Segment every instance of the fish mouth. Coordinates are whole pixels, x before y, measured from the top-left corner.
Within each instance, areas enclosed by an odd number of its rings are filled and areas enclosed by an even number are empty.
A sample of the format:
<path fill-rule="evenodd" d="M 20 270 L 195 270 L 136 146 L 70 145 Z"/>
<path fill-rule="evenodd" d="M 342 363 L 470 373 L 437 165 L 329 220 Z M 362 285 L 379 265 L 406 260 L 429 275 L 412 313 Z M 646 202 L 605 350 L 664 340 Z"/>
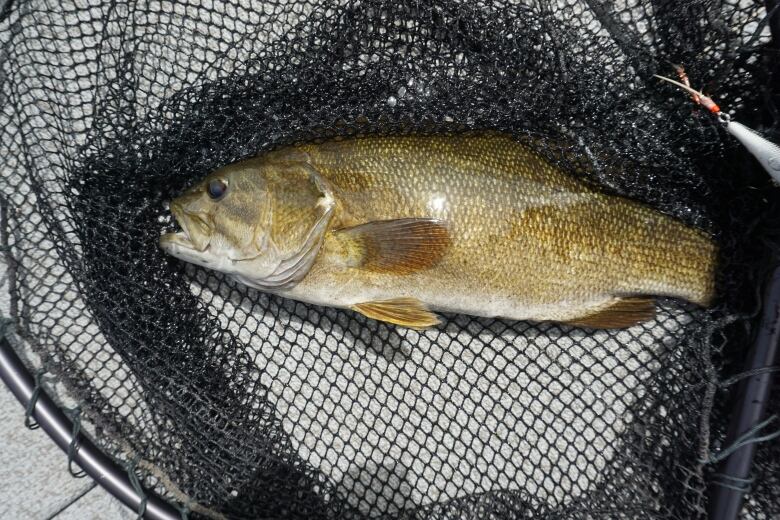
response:
<path fill-rule="evenodd" d="M 174 221 L 181 229 L 177 231 L 165 233 L 159 238 L 160 246 L 166 251 L 171 252 L 175 249 L 182 248 L 199 252 L 203 252 L 207 250 L 210 244 L 211 226 L 205 219 L 198 215 L 186 212 L 178 203 L 172 202 L 170 208 Z"/>

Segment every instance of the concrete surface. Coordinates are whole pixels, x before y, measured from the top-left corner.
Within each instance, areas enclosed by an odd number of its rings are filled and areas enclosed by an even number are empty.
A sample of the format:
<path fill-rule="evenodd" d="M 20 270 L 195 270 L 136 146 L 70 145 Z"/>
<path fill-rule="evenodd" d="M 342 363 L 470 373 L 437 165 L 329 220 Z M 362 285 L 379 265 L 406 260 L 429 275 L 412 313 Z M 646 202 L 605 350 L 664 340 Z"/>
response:
<path fill-rule="evenodd" d="M 0 484 L 0 518 L 20 520 L 56 519 L 61 520 L 122 520 L 136 518 L 133 513 L 106 492 L 89 477 L 76 479 L 70 475 L 67 468 L 67 456 L 48 437 L 42 430 L 28 430 L 24 425 L 24 409 L 6 387 L 0 382 Z"/>
<path fill-rule="evenodd" d="M 27 520 L 51 519 L 64 520 L 119 520 L 134 519 L 136 515 L 106 492 L 90 478 L 73 478 L 68 471 L 66 454 L 41 430 L 29 430 L 24 425 L 24 409 L 4 384 L 0 381 L 0 519 Z M 8 292 L 4 261 L 0 263 L 0 315 L 8 316 Z"/>

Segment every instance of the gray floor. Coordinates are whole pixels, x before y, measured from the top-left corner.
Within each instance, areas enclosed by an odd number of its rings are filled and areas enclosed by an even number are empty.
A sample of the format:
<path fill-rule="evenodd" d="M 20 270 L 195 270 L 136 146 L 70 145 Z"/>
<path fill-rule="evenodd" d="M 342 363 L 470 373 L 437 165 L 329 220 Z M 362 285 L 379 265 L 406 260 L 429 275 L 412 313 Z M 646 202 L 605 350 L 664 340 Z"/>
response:
<path fill-rule="evenodd" d="M 136 515 L 107 493 L 90 478 L 73 478 L 68 471 L 66 455 L 39 429 L 31 431 L 24 426 L 24 410 L 7 388 L 0 382 L 0 484 L 0 518 L 24 520 L 50 519 L 65 520 L 91 520 L 134 519 Z"/>
<path fill-rule="evenodd" d="M 67 457 L 41 429 L 30 430 L 24 426 L 24 409 L 2 382 L 0 382 L 0 519 L 27 520 L 49 519 L 94 520 L 134 519 L 136 515 L 112 497 L 90 478 L 75 478 L 70 475 L 67 466 Z M 5 265 L 0 261 L 0 315 L 8 316 L 8 294 L 5 285 Z"/>

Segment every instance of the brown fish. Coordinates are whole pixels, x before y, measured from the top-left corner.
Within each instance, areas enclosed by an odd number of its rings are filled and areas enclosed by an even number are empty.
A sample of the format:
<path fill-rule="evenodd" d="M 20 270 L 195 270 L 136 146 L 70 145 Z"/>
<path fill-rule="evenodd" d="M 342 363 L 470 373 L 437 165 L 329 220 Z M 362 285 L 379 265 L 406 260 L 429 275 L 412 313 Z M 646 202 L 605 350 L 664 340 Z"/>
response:
<path fill-rule="evenodd" d="M 654 317 L 654 296 L 678 297 L 707 307 L 713 297 L 716 249 L 711 239 L 704 233 L 634 201 L 602 193 L 557 169 L 528 147 L 500 134 L 487 135 L 367 137 L 290 147 L 220 168 L 170 204 L 182 231 L 161 236 L 161 247 L 175 257 L 229 274 L 251 287 L 319 305 L 350 308 L 372 318 L 414 328 L 434 326 L 439 320 L 432 310 L 523 320 L 551 320 L 598 328 L 624 328 Z"/>

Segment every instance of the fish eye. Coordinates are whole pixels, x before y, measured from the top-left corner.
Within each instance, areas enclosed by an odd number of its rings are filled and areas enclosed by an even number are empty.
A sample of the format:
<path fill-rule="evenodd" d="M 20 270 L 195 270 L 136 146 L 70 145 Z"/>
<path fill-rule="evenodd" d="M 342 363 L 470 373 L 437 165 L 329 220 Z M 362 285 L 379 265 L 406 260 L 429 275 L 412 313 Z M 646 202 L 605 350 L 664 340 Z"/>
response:
<path fill-rule="evenodd" d="M 227 189 L 228 185 L 224 180 L 220 179 L 213 179 L 208 183 L 207 188 L 207 192 L 210 198 L 214 200 L 217 200 L 223 197 Z"/>

